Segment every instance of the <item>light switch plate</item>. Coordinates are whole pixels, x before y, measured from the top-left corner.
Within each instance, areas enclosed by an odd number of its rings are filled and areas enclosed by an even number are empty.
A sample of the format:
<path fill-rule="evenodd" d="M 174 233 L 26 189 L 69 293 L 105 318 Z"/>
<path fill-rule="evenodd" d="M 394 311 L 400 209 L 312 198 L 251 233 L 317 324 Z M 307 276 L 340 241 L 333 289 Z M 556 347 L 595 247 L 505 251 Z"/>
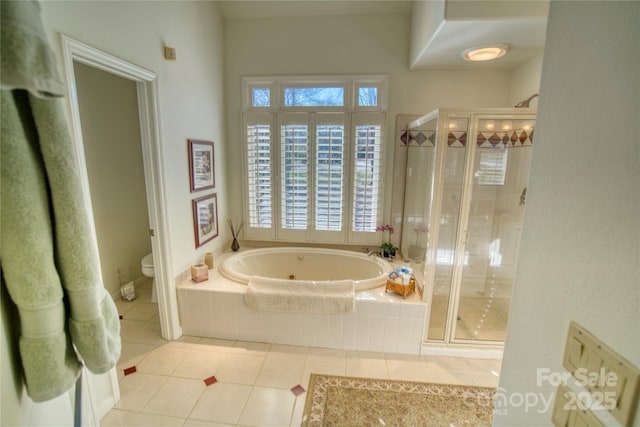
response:
<path fill-rule="evenodd" d="M 584 328 L 574 322 L 570 322 L 568 334 L 563 361 L 563 366 L 591 393 L 591 401 L 599 403 L 606 409 L 624 426 L 631 425 L 638 403 L 638 395 L 640 387 L 640 370 L 614 351 Z"/>
<path fill-rule="evenodd" d="M 556 427 L 603 427 L 605 426 L 589 409 L 577 409 L 576 395 L 568 386 L 560 385 L 557 390 L 552 416 L 552 421 Z"/>
<path fill-rule="evenodd" d="M 176 53 L 176 49 L 174 48 L 169 47 L 165 46 L 164 49 L 164 55 L 166 60 L 168 60 L 175 61 L 176 59 L 177 54 Z"/>

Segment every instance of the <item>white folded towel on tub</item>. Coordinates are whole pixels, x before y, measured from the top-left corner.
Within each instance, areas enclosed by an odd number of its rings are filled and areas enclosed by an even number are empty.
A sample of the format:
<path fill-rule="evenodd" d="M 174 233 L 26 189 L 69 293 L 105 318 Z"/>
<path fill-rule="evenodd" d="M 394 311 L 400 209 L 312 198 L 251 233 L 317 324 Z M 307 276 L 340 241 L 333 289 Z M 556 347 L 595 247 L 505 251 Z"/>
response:
<path fill-rule="evenodd" d="M 261 311 L 282 312 L 328 313 L 355 312 L 355 288 L 352 280 L 332 281 L 312 281 L 277 279 L 257 276 L 253 276 L 248 283 L 248 288 L 244 296 L 245 304 L 255 310 Z"/>

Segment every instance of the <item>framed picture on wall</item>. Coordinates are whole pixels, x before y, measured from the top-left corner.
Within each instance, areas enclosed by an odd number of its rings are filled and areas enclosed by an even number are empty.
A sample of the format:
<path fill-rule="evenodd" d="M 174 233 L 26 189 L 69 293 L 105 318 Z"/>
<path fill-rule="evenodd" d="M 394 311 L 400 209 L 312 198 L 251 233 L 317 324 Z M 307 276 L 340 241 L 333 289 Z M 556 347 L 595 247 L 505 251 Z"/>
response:
<path fill-rule="evenodd" d="M 214 143 L 210 141 L 193 140 L 189 138 L 188 142 L 189 160 L 190 184 L 190 188 L 191 192 L 214 188 L 215 184 Z"/>
<path fill-rule="evenodd" d="M 192 200 L 192 206 L 194 223 L 195 247 L 197 248 L 209 241 L 218 236 L 217 196 L 217 194 L 212 194 Z"/>

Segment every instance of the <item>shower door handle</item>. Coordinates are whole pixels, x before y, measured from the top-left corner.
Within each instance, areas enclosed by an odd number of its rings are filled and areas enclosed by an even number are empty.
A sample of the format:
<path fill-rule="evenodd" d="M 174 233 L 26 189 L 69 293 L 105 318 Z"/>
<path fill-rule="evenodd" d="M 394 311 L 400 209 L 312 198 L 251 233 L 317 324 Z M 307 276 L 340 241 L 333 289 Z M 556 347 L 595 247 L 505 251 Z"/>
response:
<path fill-rule="evenodd" d="M 466 247 L 468 240 L 468 233 L 469 235 L 468 229 L 466 230 L 464 230 L 463 235 L 464 236 L 463 239 L 462 244 Z"/>

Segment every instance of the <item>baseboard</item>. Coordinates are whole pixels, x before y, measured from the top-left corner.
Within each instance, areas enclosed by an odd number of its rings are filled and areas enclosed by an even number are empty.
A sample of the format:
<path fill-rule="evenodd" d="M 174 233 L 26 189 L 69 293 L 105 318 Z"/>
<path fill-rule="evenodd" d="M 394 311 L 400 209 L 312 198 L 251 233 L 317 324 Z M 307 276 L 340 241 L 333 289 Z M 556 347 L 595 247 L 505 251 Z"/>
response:
<path fill-rule="evenodd" d="M 437 344 L 423 343 L 421 351 L 422 356 L 423 355 L 446 356 L 485 359 L 492 359 L 501 360 L 503 357 L 503 348 L 497 347 L 477 347 L 462 345 L 453 345 Z"/>

